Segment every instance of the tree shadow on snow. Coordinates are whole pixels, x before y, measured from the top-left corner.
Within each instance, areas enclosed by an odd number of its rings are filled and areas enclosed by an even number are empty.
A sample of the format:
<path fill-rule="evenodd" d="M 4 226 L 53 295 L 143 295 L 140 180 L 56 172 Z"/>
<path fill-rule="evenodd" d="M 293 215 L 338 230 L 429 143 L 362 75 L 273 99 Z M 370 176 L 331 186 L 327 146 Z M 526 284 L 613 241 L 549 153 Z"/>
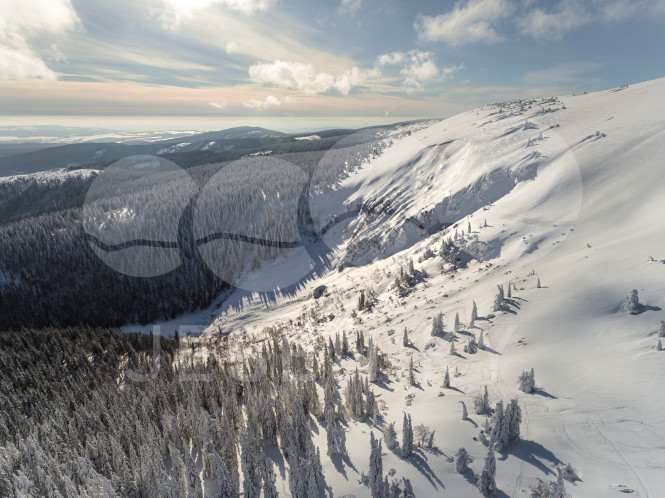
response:
<path fill-rule="evenodd" d="M 338 473 L 342 475 L 344 479 L 348 481 L 348 476 L 346 471 L 346 467 L 348 467 L 358 474 L 358 472 L 356 468 L 351 461 L 347 454 L 343 456 L 336 455 L 330 458 L 330 459 Z"/>
<path fill-rule="evenodd" d="M 473 428 L 478 428 L 478 424 L 472 419 L 468 417 L 466 419 L 462 419 L 468 421 L 470 423 L 475 427 Z"/>
<path fill-rule="evenodd" d="M 437 483 L 442 489 L 446 489 L 443 483 L 436 475 L 431 469 L 425 456 L 415 452 L 407 459 L 425 478 L 426 478 L 434 488 L 438 490 Z"/>
<path fill-rule="evenodd" d="M 549 399 L 558 399 L 558 397 L 551 394 L 547 392 L 542 389 L 538 388 L 536 388 L 534 392 L 534 394 L 536 394 L 545 397 Z"/>
<path fill-rule="evenodd" d="M 462 475 L 467 481 L 467 482 L 473 486 L 477 486 L 477 478 L 475 474 L 472 469 L 468 469 L 467 471 L 462 474 Z"/>
<path fill-rule="evenodd" d="M 563 463 L 550 451 L 537 442 L 529 440 L 522 440 L 508 447 L 503 456 L 499 459 L 505 460 L 509 454 L 526 462 L 532 465 L 547 475 L 557 475 L 551 469 Z M 550 462 L 547 466 L 543 461 Z"/>

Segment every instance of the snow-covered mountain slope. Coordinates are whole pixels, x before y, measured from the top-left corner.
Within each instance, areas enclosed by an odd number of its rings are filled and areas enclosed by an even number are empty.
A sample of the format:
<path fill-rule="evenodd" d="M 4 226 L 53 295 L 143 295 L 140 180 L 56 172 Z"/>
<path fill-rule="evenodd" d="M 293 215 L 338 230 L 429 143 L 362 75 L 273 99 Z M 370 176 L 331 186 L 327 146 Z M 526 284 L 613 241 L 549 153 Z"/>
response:
<path fill-rule="evenodd" d="M 361 472 L 368 472 L 370 430 L 380 437 L 391 421 L 401 430 L 403 411 L 435 430 L 435 451 L 422 449 L 409 459 L 384 450 L 383 469 L 411 479 L 417 496 L 476 496 L 475 478 L 457 473 L 450 457 L 464 446 L 475 460 L 470 466 L 477 477 L 487 451 L 480 433 L 487 417 L 473 413 L 473 397 L 488 385 L 491 404 L 516 398 L 522 409 L 522 439 L 497 455 L 497 484 L 502 496 L 522 496 L 538 479 L 555 480 L 557 465 L 570 463 L 582 480 L 566 484 L 572 496 L 619 496 L 619 492 L 635 492 L 634 496 L 657 497 L 665 490 L 665 393 L 661 384 L 665 374 L 665 352 L 656 351 L 659 322 L 665 319 L 665 198 L 662 181 L 662 164 L 665 152 L 665 79 L 597 93 L 485 106 L 391 140 L 386 151 L 347 176 L 334 188 L 312 194 L 311 205 L 319 227 L 327 226 L 336 216 L 359 209 L 358 214 L 328 229 L 324 238 L 333 251 L 337 269 L 302 285 L 299 291 L 275 299 L 259 298 L 240 288 L 222 305 L 206 334 L 247 332 L 262 339 L 265 327 L 277 327 L 308 351 L 322 351 L 322 339 L 346 331 L 351 341 L 360 330 L 386 354 L 390 365 L 374 388 L 382 414 L 376 423 L 350 420 L 346 428 L 349 459 L 333 462 L 324 457 L 325 476 L 335 495 L 369 496 L 368 488 L 359 482 Z M 251 290 L 255 281 L 288 281 L 295 260 L 304 256 L 295 251 L 248 275 L 239 287 Z M 340 360 L 334 368 L 341 388 L 356 367 L 367 374 L 367 361 L 356 357 Z M 517 389 L 517 375 L 534 367 L 537 392 L 528 395 Z M 438 254 L 448 238 L 461 253 L 457 267 Z M 415 278 L 399 293 L 395 280 L 412 259 Z M 487 348 L 471 355 L 462 350 L 469 338 L 483 335 Z M 639 314 L 629 314 L 623 306 L 632 289 L 639 290 Z M 503 310 L 493 311 L 498 284 L 511 291 Z M 371 311 L 357 311 L 360 292 L 377 297 Z M 442 311 L 446 333 L 432 337 L 433 318 Z M 416 386 L 408 385 L 407 374 L 411 358 L 416 368 Z M 319 430 L 315 440 L 325 456 L 326 430 Z M 451 372 L 451 389 L 441 387 L 446 368 Z M 460 400 L 469 408 L 469 420 L 461 420 Z M 478 305 L 478 319 L 470 325 L 473 301 Z M 413 345 L 401 345 L 405 327 Z M 462 322 L 457 333 L 452 333 L 456 313 Z M 313 298 L 315 288 L 325 289 L 323 297 Z M 457 354 L 450 354 L 450 342 L 455 337 Z M 288 495 L 287 483 L 279 490 Z"/>

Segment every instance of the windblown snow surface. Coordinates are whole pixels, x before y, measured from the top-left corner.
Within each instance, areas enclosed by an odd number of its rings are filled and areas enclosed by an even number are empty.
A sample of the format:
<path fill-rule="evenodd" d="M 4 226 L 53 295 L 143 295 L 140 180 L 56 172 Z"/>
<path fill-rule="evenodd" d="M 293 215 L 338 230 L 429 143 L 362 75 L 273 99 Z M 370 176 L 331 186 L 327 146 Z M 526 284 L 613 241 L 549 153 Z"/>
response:
<path fill-rule="evenodd" d="M 355 206 L 363 206 L 358 215 L 329 229 L 324 240 L 334 250 L 335 268 L 294 292 L 268 301 L 250 292 L 257 281 L 288 281 L 301 253 L 296 251 L 249 274 L 218 310 L 207 330 L 261 335 L 263 328 L 283 323 L 292 340 L 309 350 L 322 347 L 318 339 L 346 331 L 353 349 L 356 330 L 370 336 L 392 364 L 382 381 L 373 386 L 382 411 L 377 423 L 348 421 L 346 438 L 350 458 L 333 463 L 327 458 L 325 429 L 312 418 L 315 440 L 323 455 L 325 478 L 335 495 L 369 496 L 369 489 L 360 482 L 361 473 L 369 470 L 370 430 L 379 438 L 389 422 L 395 422 L 400 440 L 403 412 L 434 430 L 436 451 L 420 449 L 410 458 L 402 458 L 384 447 L 383 469 L 411 479 L 416 496 L 480 496 L 474 478 L 481 473 L 487 449 L 480 436 L 487 417 L 473 413 L 473 397 L 488 385 L 491 406 L 517 398 L 522 409 L 521 440 L 496 456 L 499 496 L 525 496 L 538 479 L 555 480 L 557 465 L 570 463 L 582 480 L 565 484 L 571 496 L 607 497 L 630 493 L 642 497 L 665 496 L 665 351 L 656 351 L 658 324 L 665 319 L 665 193 L 662 174 L 665 146 L 665 78 L 605 92 L 486 106 L 430 125 L 394 142 L 385 152 L 349 175 L 332 189 L 312 195 L 311 204 L 321 226 Z M 410 257 L 422 278 L 400 297 L 393 282 Z M 454 270 L 438 255 L 443 241 L 451 236 L 462 250 L 463 267 Z M 341 390 L 356 366 L 367 373 L 367 364 L 346 358 L 334 366 Z M 459 475 L 451 458 L 461 446 L 473 456 L 472 474 Z M 516 389 L 518 374 L 534 367 L 537 392 L 528 395 Z M 504 311 L 492 311 L 497 285 L 515 284 Z M 355 313 L 360 291 L 372 289 L 378 301 L 372 310 Z M 470 336 L 483 333 L 487 348 L 470 355 L 462 350 Z M 622 306 L 633 288 L 639 290 L 641 313 L 630 315 Z M 433 318 L 441 310 L 447 334 L 431 336 Z M 463 324 L 456 336 L 457 355 L 449 352 L 456 312 Z M 408 386 L 407 374 L 410 357 L 415 361 L 417 386 Z M 289 496 L 285 473 L 277 472 L 281 494 Z M 472 301 L 477 302 L 479 318 L 469 327 Z M 451 389 L 441 388 L 447 366 L 451 374 Z M 401 337 L 406 326 L 413 346 L 404 348 Z M 469 408 L 469 420 L 462 420 L 460 400 Z M 313 289 L 324 285 L 324 296 L 314 300 Z M 324 317 L 316 323 L 305 316 Z"/>

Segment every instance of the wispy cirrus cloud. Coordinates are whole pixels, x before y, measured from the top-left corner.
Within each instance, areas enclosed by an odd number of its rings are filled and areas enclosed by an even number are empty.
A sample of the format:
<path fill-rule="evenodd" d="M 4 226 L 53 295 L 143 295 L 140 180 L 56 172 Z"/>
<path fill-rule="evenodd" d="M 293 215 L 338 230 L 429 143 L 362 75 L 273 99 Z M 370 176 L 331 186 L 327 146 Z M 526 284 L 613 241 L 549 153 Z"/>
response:
<path fill-rule="evenodd" d="M 570 62 L 539 70 L 527 72 L 523 75 L 522 79 L 526 84 L 534 86 L 565 87 L 573 87 L 580 84 L 587 83 L 592 79 L 591 74 L 605 66 L 603 64 L 591 62 Z"/>
<path fill-rule="evenodd" d="M 44 39 L 57 39 L 61 35 L 79 26 L 80 21 L 72 5 L 70 0 L 3 0 L 0 4 L 0 80 L 57 79 L 57 74 L 48 67 L 44 59 L 44 55 L 58 58 L 62 57 L 56 46 L 51 44 L 45 46 Z"/>
<path fill-rule="evenodd" d="M 526 11 L 517 21 L 518 28 L 522 33 L 535 39 L 560 41 L 567 33 L 586 25 L 597 24 L 609 25 L 641 15 L 649 15 L 656 16 L 665 14 L 665 3 L 661 0 L 617 0 L 597 1 L 561 0 L 548 8 L 534 7 Z"/>
<path fill-rule="evenodd" d="M 659 16 L 665 14 L 665 2 L 661 0 L 561 0 L 549 2 L 532 0 L 459 0 L 449 12 L 431 16 L 419 15 L 413 25 L 420 40 L 426 42 L 442 42 L 455 47 L 480 43 L 493 44 L 506 40 L 509 29 L 515 30 L 517 36 L 521 35 L 540 40 L 560 41 L 567 33 L 586 25 L 610 25 L 640 16 Z"/>
<path fill-rule="evenodd" d="M 359 10 L 362 5 L 362 0 L 341 0 L 340 5 L 338 9 L 339 14 L 343 15 L 346 14 L 354 15 Z"/>

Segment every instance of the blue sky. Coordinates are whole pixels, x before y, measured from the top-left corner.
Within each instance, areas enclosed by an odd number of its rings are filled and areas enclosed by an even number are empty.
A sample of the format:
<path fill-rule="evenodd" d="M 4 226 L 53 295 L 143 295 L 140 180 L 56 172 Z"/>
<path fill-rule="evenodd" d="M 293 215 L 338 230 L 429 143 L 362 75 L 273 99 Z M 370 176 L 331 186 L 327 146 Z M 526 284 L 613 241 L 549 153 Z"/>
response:
<path fill-rule="evenodd" d="M 0 111 L 9 123 L 23 115 L 21 123 L 53 122 L 53 116 L 107 117 L 156 116 L 218 118 L 371 118 L 390 120 L 415 117 L 446 116 L 485 103 L 521 97 L 589 91 L 665 76 L 665 0 L 462 0 L 458 1 L 346 0 L 0 0 Z"/>

